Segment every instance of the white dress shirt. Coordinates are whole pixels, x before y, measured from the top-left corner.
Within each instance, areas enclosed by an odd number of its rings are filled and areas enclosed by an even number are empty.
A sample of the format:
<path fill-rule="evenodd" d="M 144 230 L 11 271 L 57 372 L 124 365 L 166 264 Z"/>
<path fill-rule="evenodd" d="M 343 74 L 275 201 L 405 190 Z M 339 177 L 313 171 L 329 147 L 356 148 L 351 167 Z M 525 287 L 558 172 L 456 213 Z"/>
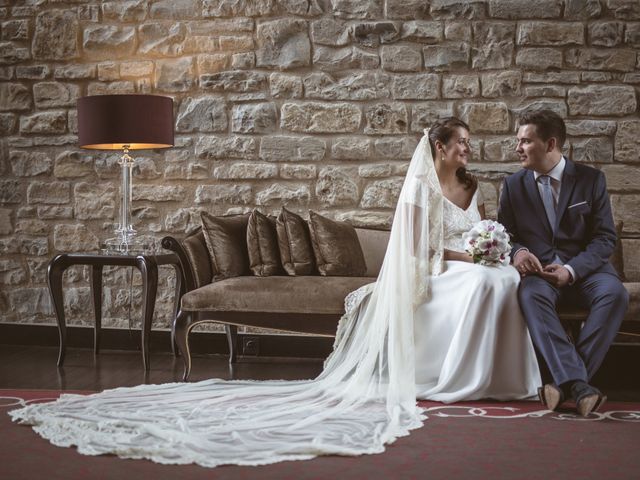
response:
<path fill-rule="evenodd" d="M 546 173 L 551 179 L 550 183 L 554 200 L 555 206 L 557 208 L 561 186 L 562 178 L 566 162 L 564 155 L 561 159 L 552 170 Z M 538 187 L 541 196 L 541 198 L 543 194 L 542 189 L 543 187 L 541 183 L 537 181 L 540 176 L 545 174 L 534 171 L 534 178 Z"/>

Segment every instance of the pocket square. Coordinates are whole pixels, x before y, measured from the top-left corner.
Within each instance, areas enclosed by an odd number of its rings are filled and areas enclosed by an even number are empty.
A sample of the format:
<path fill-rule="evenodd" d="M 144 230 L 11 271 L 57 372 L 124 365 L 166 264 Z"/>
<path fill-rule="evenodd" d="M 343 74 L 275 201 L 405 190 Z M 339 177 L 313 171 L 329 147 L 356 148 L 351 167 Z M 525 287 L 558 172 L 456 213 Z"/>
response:
<path fill-rule="evenodd" d="M 589 204 L 588 203 L 587 201 L 583 201 L 571 205 L 567 207 L 569 209 L 583 205 Z"/>

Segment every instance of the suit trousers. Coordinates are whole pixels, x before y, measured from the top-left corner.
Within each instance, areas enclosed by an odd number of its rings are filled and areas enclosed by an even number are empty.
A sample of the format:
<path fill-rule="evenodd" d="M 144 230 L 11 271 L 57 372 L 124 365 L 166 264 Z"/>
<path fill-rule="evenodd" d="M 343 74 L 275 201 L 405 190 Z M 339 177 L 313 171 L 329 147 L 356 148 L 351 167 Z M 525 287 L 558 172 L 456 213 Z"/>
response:
<path fill-rule="evenodd" d="M 539 276 L 532 275 L 522 278 L 518 292 L 520 305 L 531 335 L 533 343 L 546 362 L 556 384 L 560 385 L 566 382 L 578 380 L 589 381 L 599 368 L 618 330 L 626 312 L 629 300 L 628 292 L 617 277 L 609 273 L 596 272 L 568 286 L 557 288 Z M 590 312 L 573 344 L 569 338 L 559 319 L 556 308 L 559 302 L 569 302 L 573 305 L 589 309 Z"/>

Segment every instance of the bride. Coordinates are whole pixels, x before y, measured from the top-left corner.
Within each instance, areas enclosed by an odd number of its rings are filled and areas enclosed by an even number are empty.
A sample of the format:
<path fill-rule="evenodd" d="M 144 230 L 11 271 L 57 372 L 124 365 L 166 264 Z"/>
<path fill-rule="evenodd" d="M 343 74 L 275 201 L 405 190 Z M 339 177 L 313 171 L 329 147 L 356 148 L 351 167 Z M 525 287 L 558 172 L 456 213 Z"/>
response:
<path fill-rule="evenodd" d="M 87 396 L 66 394 L 55 402 L 30 405 L 9 413 L 15 421 L 32 425 L 36 432 L 58 446 L 77 446 L 80 453 L 91 455 L 112 453 L 124 458 L 146 458 L 159 463 L 174 464 L 196 463 L 209 468 L 224 464 L 261 465 L 286 460 L 301 460 L 329 454 L 352 455 L 380 453 L 394 440 L 421 426 L 426 417 L 415 399 L 428 399 L 446 402 L 484 398 L 521 399 L 533 396 L 540 380 L 533 348 L 517 303 L 518 274 L 513 267 L 488 267 L 474 264 L 462 248 L 461 236 L 485 215 L 477 182 L 464 168 L 470 155 L 468 126 L 455 117 L 438 121 L 422 138 L 412 158 L 398 202 L 385 259 L 377 281 L 350 294 L 345 301 L 346 312 L 339 324 L 333 351 L 317 379 L 302 381 L 225 381 L 214 379 L 193 383 L 175 383 L 114 389 Z"/>

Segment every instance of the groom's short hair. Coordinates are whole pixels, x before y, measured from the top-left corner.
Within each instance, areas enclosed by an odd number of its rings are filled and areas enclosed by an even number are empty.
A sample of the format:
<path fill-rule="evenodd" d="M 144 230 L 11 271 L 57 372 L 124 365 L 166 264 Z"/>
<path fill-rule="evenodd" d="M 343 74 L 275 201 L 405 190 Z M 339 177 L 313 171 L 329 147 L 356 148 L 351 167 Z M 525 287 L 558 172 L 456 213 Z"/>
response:
<path fill-rule="evenodd" d="M 558 114 L 551 110 L 547 109 L 527 111 L 520 114 L 518 118 L 518 125 L 520 126 L 532 124 L 536 126 L 536 131 L 538 135 L 542 140 L 546 141 L 553 137 L 556 137 L 558 149 L 561 151 L 566 139 L 566 127 L 563 119 Z"/>

